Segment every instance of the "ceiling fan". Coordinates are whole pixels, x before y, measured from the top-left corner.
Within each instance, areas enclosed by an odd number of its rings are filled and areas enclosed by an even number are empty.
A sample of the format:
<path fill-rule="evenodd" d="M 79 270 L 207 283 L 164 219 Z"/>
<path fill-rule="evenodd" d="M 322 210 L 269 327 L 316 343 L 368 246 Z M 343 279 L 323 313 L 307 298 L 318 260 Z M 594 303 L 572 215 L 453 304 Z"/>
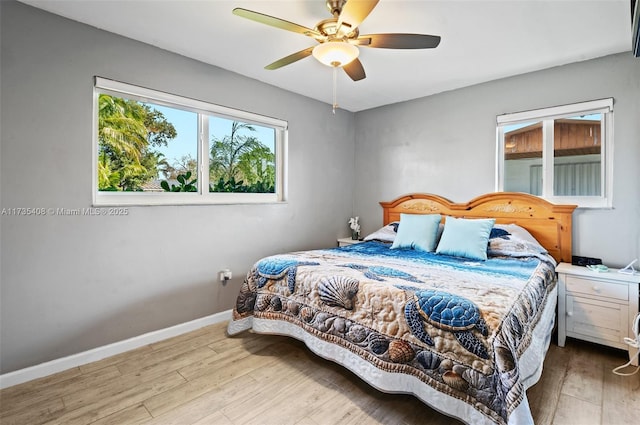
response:
<path fill-rule="evenodd" d="M 311 55 L 326 65 L 336 68 L 341 67 L 354 82 L 364 79 L 366 75 L 362 64 L 358 58 L 359 53 L 358 46 L 374 48 L 401 49 L 417 49 L 436 48 L 442 37 L 433 35 L 400 33 L 374 34 L 360 35 L 358 27 L 378 4 L 379 0 L 326 0 L 326 6 L 334 18 L 319 21 L 313 29 L 278 18 L 257 12 L 241 8 L 233 8 L 233 14 L 264 24 L 305 35 L 313 38 L 320 44 L 302 50 L 280 59 L 266 66 L 265 69 L 274 70 L 293 63 Z"/>

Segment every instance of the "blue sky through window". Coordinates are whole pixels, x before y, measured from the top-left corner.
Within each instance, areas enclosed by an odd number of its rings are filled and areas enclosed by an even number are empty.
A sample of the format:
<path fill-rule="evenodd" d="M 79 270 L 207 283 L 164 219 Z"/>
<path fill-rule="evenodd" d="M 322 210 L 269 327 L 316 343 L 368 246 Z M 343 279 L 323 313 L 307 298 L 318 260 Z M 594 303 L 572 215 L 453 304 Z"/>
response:
<path fill-rule="evenodd" d="M 174 125 L 177 132 L 177 137 L 169 141 L 166 147 L 153 148 L 164 154 L 169 164 L 173 165 L 186 155 L 190 155 L 193 159 L 197 159 L 197 114 L 193 112 L 147 103 L 151 108 L 162 112 L 166 120 Z M 214 137 L 221 139 L 226 135 L 230 135 L 232 120 L 218 117 L 210 116 L 209 121 L 210 125 L 209 144 Z M 253 125 L 256 131 L 243 130 L 242 135 L 250 135 L 255 137 L 273 152 L 275 152 L 275 144 L 274 129 L 257 125 Z"/>

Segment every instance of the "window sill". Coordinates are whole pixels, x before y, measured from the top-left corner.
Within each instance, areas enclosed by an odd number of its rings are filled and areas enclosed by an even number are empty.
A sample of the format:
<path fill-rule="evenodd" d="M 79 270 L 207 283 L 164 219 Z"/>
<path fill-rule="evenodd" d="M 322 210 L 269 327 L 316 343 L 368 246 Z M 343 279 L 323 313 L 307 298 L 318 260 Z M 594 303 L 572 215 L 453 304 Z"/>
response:
<path fill-rule="evenodd" d="M 142 193 L 102 192 L 95 195 L 93 206 L 165 206 L 188 205 L 219 205 L 242 204 L 283 204 L 287 201 L 278 198 L 276 194 L 266 194 L 226 193 L 214 193 L 201 195 L 197 193 Z"/>
<path fill-rule="evenodd" d="M 578 208 L 583 209 L 613 209 L 612 203 L 610 198 L 596 197 L 568 197 L 565 196 L 561 197 L 541 197 L 544 199 L 552 203 L 559 204 L 564 204 L 577 205 Z"/>

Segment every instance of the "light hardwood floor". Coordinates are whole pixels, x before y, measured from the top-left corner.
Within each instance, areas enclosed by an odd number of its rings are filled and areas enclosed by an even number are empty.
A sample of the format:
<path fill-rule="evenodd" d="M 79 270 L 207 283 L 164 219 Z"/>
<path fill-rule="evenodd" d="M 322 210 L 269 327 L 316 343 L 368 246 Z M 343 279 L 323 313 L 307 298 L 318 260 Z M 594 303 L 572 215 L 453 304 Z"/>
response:
<path fill-rule="evenodd" d="M 5 389 L 0 392 L 0 421 L 1 425 L 74 424 L 116 425 L 129 424 L 171 424 L 182 425 L 223 424 L 281 424 L 309 425 L 332 424 L 454 424 L 458 422 L 429 408 L 412 396 L 384 394 L 370 387 L 346 369 L 312 354 L 302 343 L 286 337 L 259 335 L 246 332 L 236 337 L 226 337 L 224 323 L 215 325 L 50 376 Z M 640 423 L 640 373 L 632 377 L 620 377 L 611 373 L 612 368 L 626 362 L 624 352 L 569 339 L 565 348 L 551 344 L 541 380 L 527 392 L 536 425 L 551 424 L 608 425 Z"/>

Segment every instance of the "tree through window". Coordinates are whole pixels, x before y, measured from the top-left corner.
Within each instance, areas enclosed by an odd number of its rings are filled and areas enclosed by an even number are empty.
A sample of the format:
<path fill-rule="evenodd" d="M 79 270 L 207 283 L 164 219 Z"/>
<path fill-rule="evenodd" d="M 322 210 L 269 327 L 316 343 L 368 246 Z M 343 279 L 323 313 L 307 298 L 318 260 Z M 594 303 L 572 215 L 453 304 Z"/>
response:
<path fill-rule="evenodd" d="M 210 153 L 210 192 L 240 192 L 275 193 L 275 151 L 273 143 L 265 141 L 274 141 L 273 129 L 225 119 L 212 117 L 209 121 L 210 125 L 211 144 Z"/>
<path fill-rule="evenodd" d="M 96 130 L 94 204 L 149 204 L 273 202 L 285 200 L 285 176 L 286 122 L 280 120 L 240 111 L 96 77 Z"/>

